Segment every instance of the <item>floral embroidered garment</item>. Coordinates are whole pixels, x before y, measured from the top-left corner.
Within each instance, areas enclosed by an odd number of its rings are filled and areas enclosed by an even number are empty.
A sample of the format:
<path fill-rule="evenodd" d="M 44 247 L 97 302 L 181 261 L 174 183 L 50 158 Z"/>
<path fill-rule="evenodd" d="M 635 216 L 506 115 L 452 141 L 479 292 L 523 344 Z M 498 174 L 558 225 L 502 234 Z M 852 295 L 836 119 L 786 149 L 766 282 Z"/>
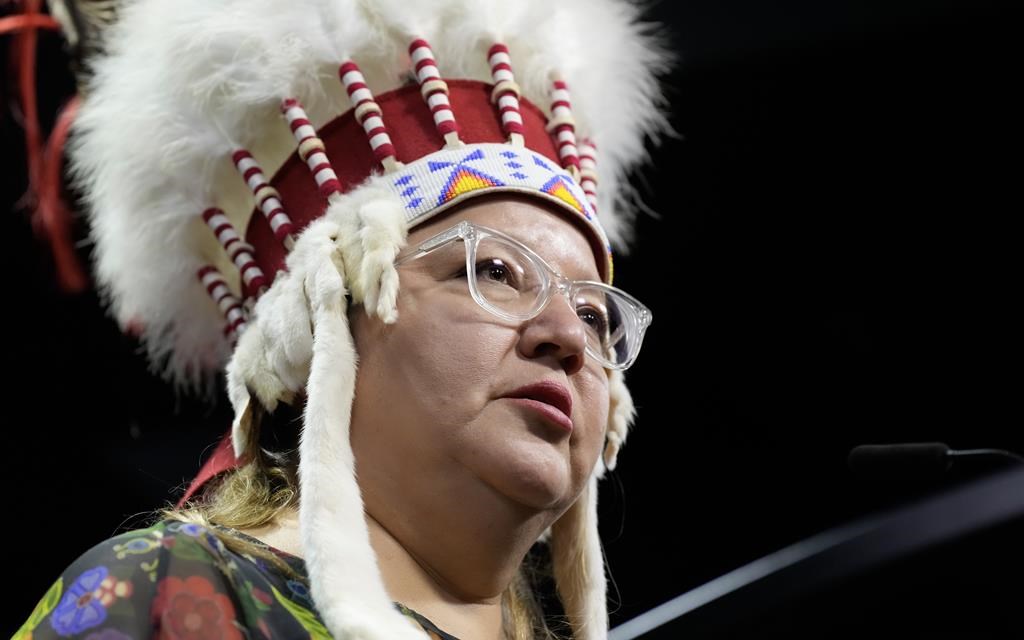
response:
<path fill-rule="evenodd" d="M 74 638 L 86 640 L 171 639 L 186 638 L 265 639 L 331 638 L 309 595 L 307 574 L 304 561 L 230 528 L 221 529 L 270 550 L 296 571 L 296 578 L 261 559 L 229 550 L 208 528 L 166 519 L 149 528 L 131 531 L 101 542 L 74 561 L 48 591 L 16 635 L 13 640 L 41 640 L 45 638 Z M 421 626 L 433 640 L 457 640 L 411 609 L 395 602 L 396 608 Z"/>

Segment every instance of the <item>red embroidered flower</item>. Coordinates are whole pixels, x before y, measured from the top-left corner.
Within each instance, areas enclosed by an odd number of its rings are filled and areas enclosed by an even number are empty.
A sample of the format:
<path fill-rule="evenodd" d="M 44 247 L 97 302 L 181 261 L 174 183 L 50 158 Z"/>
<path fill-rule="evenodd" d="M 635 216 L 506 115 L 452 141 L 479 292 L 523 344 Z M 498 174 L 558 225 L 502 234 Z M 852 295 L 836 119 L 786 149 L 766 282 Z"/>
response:
<path fill-rule="evenodd" d="M 133 592 L 133 586 L 131 582 L 120 580 L 108 575 L 101 583 L 97 589 L 93 592 L 93 596 L 99 600 L 105 607 L 109 608 L 117 598 L 126 598 L 131 596 Z"/>
<path fill-rule="evenodd" d="M 217 593 L 209 580 L 200 576 L 191 576 L 185 579 L 172 576 L 164 579 L 158 584 L 156 597 L 153 604 L 152 614 L 160 629 L 159 639 L 186 640 L 213 638 L 223 638 L 229 640 L 242 640 L 242 636 L 235 624 L 235 610 L 230 600 L 224 593 Z"/>

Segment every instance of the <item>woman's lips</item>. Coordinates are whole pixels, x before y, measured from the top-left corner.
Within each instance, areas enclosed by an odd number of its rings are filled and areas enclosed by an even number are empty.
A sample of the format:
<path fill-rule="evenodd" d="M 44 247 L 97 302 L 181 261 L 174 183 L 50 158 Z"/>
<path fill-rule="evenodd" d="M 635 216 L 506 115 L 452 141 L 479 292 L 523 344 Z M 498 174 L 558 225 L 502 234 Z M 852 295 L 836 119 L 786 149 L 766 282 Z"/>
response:
<path fill-rule="evenodd" d="M 562 428 L 567 432 L 571 432 L 573 429 L 572 419 L 556 407 L 541 401 L 529 398 L 507 398 L 508 400 L 521 406 L 527 407 L 546 418 L 548 421 Z"/>

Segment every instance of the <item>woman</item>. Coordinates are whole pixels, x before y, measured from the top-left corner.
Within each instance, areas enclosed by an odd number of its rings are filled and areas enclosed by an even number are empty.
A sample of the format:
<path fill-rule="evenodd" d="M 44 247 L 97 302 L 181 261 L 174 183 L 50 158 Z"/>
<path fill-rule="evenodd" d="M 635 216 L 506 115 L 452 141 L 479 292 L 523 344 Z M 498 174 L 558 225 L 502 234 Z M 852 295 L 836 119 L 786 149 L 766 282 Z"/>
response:
<path fill-rule="evenodd" d="M 615 286 L 606 227 L 621 240 L 622 173 L 642 157 L 642 137 L 660 127 L 653 74 L 661 58 L 628 6 L 607 2 L 507 5 L 313 1 L 288 3 L 153 2 L 129 4 L 97 61 L 78 123 L 72 162 L 87 197 L 98 253 L 96 270 L 117 318 L 140 332 L 153 360 L 177 383 L 200 383 L 226 364 L 228 394 L 236 413 L 232 430 L 179 505 L 154 526 L 103 542 L 73 563 L 22 628 L 34 637 L 196 636 L 407 638 L 421 637 L 526 638 L 548 635 L 525 561 L 537 539 L 549 540 L 555 581 L 574 638 L 601 638 L 607 634 L 604 574 L 596 523 L 596 482 L 613 464 L 633 413 L 621 373 L 636 359 L 651 312 Z M 268 433 L 297 431 L 301 422 L 299 450 L 270 451 L 261 445 Z M 589 133 L 607 140 L 600 196 Z M 342 88 L 353 108 L 336 116 Z M 336 69 L 339 80 L 325 81 L 323 69 Z M 530 102 L 550 100 L 547 113 Z"/>

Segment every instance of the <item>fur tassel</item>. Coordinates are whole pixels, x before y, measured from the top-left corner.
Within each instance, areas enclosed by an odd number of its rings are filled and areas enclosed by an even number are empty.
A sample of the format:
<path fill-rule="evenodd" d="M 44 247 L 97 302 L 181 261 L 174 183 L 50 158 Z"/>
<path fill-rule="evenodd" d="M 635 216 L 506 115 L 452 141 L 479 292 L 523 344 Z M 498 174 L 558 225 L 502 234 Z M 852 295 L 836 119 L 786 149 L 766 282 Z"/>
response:
<path fill-rule="evenodd" d="M 398 273 L 394 266 L 394 259 L 405 244 L 407 233 L 404 209 L 401 201 L 379 184 L 387 178 L 377 176 L 347 194 L 333 197 L 325 216 L 338 224 L 340 228 L 339 244 L 349 277 L 348 282 L 353 298 L 364 305 L 367 315 L 376 315 L 389 325 L 397 320 Z"/>
<path fill-rule="evenodd" d="M 577 501 L 551 527 L 551 548 L 556 586 L 566 614 L 570 622 L 575 640 L 606 640 L 609 626 L 607 612 L 604 562 L 597 524 L 597 474 L 591 476 L 586 488 Z"/>
<path fill-rule="evenodd" d="M 603 456 L 604 469 L 598 468 L 598 478 L 602 478 L 606 470 L 614 470 L 616 466 L 618 453 L 625 441 L 636 416 L 636 411 L 631 394 L 625 383 L 624 371 L 612 370 L 609 375 L 609 391 L 610 403 L 606 436 L 607 441 Z"/>

